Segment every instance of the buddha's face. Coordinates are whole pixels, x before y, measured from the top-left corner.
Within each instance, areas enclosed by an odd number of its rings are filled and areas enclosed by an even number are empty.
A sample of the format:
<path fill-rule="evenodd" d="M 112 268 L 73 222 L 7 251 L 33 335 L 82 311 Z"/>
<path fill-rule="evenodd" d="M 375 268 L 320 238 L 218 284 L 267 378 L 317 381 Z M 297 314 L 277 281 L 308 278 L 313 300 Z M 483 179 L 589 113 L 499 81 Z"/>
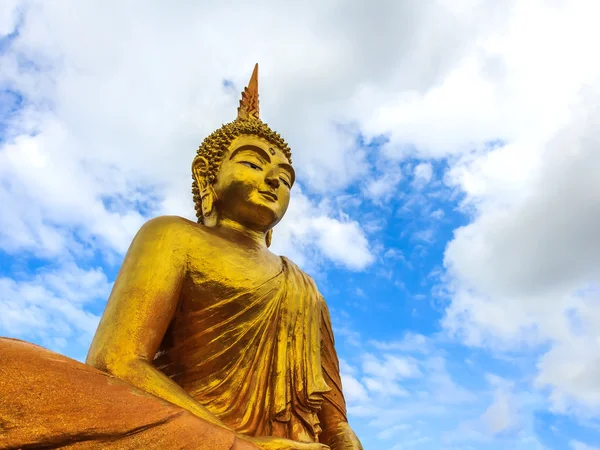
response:
<path fill-rule="evenodd" d="M 217 199 L 216 210 L 219 218 L 227 218 L 255 231 L 267 231 L 276 225 L 283 217 L 289 205 L 290 191 L 295 179 L 294 171 L 290 163 L 282 151 L 265 140 L 250 136 L 240 136 L 233 141 L 228 152 L 223 159 L 217 175 L 217 179 L 213 186 Z"/>

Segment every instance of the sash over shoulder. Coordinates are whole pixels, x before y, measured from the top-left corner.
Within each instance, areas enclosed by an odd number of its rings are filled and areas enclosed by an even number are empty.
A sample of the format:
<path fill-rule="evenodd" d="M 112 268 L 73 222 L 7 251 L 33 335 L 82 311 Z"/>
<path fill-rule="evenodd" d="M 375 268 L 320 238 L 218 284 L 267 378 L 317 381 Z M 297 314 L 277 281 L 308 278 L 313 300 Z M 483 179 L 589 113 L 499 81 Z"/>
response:
<path fill-rule="evenodd" d="M 220 419 L 238 432 L 256 436 L 278 436 L 305 442 L 317 442 L 321 429 L 318 416 L 325 394 L 331 390 L 325 380 L 321 354 L 323 316 L 328 317 L 325 304 L 312 279 L 286 258 L 282 258 L 282 270 L 272 278 L 254 287 L 235 290 L 226 298 L 216 299 L 213 304 L 201 307 L 195 304 L 181 305 L 173 321 L 167 336 L 155 360 L 155 365 L 175 381 Z"/>

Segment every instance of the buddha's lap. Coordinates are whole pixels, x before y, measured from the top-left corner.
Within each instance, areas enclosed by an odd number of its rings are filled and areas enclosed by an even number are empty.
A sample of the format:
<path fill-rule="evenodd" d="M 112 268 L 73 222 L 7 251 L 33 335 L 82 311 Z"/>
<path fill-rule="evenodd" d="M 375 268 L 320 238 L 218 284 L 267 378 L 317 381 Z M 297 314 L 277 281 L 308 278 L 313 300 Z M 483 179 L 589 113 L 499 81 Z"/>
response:
<path fill-rule="evenodd" d="M 208 423 L 182 409 L 126 384 L 96 369 L 35 345 L 14 339 L 0 338 L 0 449 L 25 448 L 32 446 L 51 445 L 47 448 L 70 445 L 76 448 L 97 448 L 226 449 L 237 448 L 234 444 L 235 437 L 233 433 Z"/>

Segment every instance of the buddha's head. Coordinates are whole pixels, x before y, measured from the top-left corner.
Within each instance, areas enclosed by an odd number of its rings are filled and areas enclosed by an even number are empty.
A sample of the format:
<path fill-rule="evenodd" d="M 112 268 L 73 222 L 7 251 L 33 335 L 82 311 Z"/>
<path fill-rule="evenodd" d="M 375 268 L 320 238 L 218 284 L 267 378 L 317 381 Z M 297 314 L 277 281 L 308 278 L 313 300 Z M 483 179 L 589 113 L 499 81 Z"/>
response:
<path fill-rule="evenodd" d="M 206 138 L 201 145 L 192 164 L 193 183 L 192 188 L 198 222 L 212 227 L 222 219 L 229 219 L 251 230 L 266 233 L 267 244 L 270 244 L 271 230 L 283 217 L 288 207 L 291 188 L 296 178 L 291 163 L 291 151 L 283 139 L 259 119 L 257 69 L 256 65 L 248 86 L 242 94 L 237 118 L 232 122 L 224 125 Z"/>

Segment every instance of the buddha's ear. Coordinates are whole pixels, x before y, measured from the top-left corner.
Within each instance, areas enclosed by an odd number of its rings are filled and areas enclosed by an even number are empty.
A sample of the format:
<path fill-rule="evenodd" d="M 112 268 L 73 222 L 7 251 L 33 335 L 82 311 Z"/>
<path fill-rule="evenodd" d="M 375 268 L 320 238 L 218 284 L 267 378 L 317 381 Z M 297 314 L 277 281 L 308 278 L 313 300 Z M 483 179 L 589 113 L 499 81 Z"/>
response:
<path fill-rule="evenodd" d="M 209 164 L 207 159 L 201 156 L 196 156 L 193 161 L 192 166 L 192 172 L 198 186 L 201 202 L 202 214 L 206 220 L 214 211 L 214 205 L 216 201 L 216 194 L 211 184 L 208 179 L 209 169 Z"/>
<path fill-rule="evenodd" d="M 270 247 L 272 240 L 273 229 L 270 229 L 266 234 L 265 238 L 267 247 Z"/>
<path fill-rule="evenodd" d="M 195 180 L 201 192 L 205 188 L 208 183 L 209 164 L 207 159 L 203 157 L 198 155 L 194 159 L 192 163 L 192 172 Z"/>

